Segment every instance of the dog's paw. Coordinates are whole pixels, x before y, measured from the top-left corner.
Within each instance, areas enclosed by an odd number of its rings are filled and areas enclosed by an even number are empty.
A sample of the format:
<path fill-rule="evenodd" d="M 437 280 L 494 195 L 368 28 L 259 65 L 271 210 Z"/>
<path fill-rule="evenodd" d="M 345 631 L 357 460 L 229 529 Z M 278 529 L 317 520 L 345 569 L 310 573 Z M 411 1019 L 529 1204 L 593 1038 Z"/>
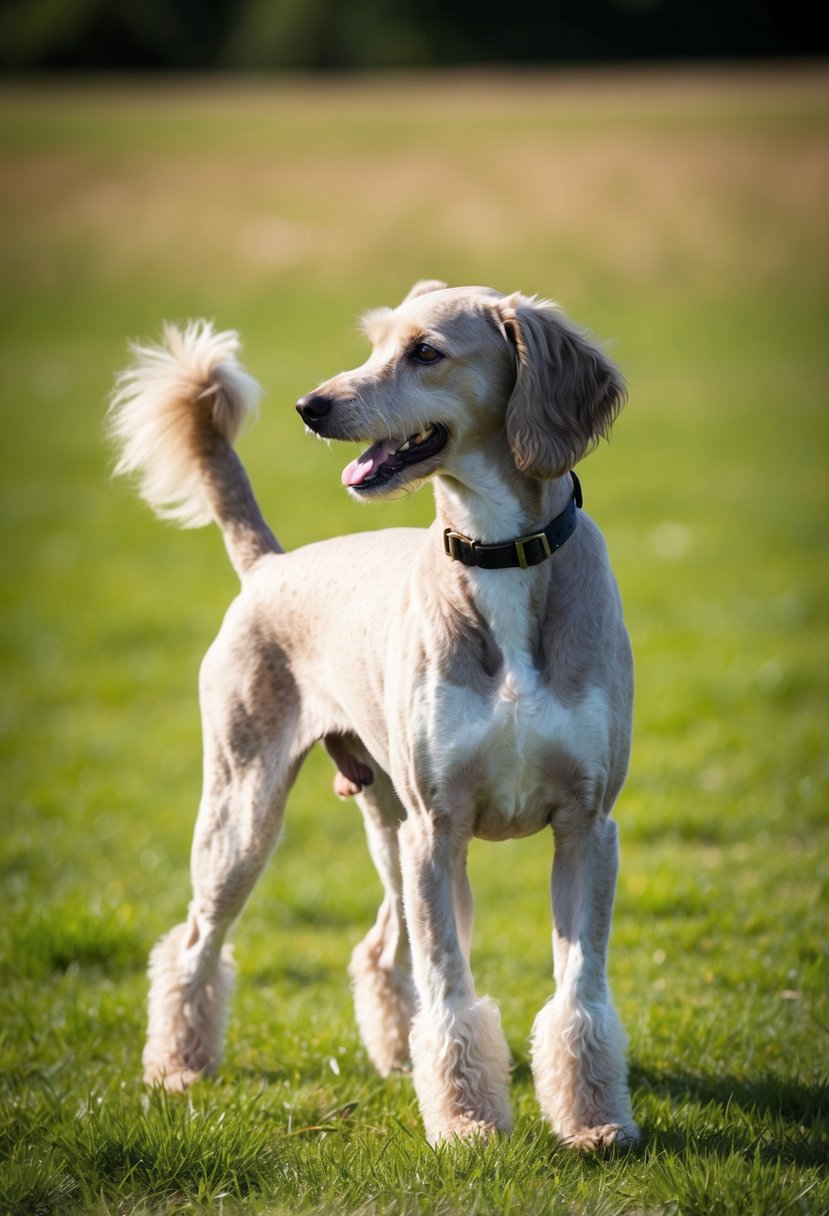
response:
<path fill-rule="evenodd" d="M 639 1138 L 639 1130 L 635 1123 L 620 1124 L 615 1122 L 606 1124 L 582 1128 L 561 1138 L 563 1143 L 574 1151 L 584 1153 L 596 1152 L 610 1148 L 623 1151 L 628 1150 L 636 1144 Z"/>
<path fill-rule="evenodd" d="M 507 1134 L 513 1129 L 511 1123 L 500 1124 L 492 1120 L 484 1118 L 476 1118 L 470 1111 L 453 1117 L 446 1126 L 432 1132 L 429 1137 L 430 1142 L 434 1145 L 458 1140 L 463 1141 L 486 1140 L 498 1135 Z"/>
<path fill-rule="evenodd" d="M 195 1082 L 206 1076 L 205 1070 L 196 1070 L 181 1064 L 172 1064 L 166 1067 L 152 1066 L 145 1066 L 143 1077 L 144 1083 L 149 1086 L 160 1086 L 169 1093 L 179 1093 L 185 1091 Z"/>

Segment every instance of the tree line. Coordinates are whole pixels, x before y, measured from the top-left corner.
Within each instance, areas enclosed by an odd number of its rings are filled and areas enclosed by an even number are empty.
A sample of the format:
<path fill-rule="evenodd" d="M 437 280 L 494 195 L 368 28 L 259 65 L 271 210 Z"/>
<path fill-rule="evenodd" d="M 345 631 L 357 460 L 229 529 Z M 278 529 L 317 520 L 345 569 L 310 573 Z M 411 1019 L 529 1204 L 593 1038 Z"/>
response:
<path fill-rule="evenodd" d="M 797 0 L 548 0 L 542 5 L 490 0 L 5 0 L 0 9 L 0 65 L 7 70 L 70 69 L 216 70 L 319 69 L 339 70 L 505 63 L 528 64 L 683 58 L 733 59 L 826 54 L 827 24 L 823 7 Z"/>

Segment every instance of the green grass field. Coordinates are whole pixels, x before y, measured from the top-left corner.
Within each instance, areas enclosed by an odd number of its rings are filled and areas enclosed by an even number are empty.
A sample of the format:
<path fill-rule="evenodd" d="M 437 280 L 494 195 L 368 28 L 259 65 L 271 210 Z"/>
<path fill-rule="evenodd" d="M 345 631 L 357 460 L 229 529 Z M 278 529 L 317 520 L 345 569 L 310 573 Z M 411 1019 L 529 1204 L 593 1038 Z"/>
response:
<path fill-rule="evenodd" d="M 805 67 L 796 72 L 404 78 L 350 81 L 45 84 L 0 90 L 0 409 L 2 413 L 2 914 L 0 918 L 0 1212 L 19 1215 L 153 1212 L 523 1214 L 827 1213 L 828 941 L 829 509 L 829 75 Z M 365 510 L 346 500 L 338 476 L 351 454 L 306 439 L 292 409 L 296 396 L 362 356 L 354 320 L 365 307 L 397 302 L 416 278 L 436 276 L 553 296 L 611 344 L 632 388 L 612 441 L 581 465 L 587 507 L 607 533 L 637 657 L 636 741 L 629 781 L 616 810 L 624 849 L 610 964 L 615 997 L 630 1036 L 631 1084 L 643 1142 L 629 1157 L 573 1158 L 537 1120 L 527 1055 L 532 1017 L 551 992 L 548 837 L 473 848 L 476 984 L 499 1000 L 514 1063 L 515 1134 L 510 1141 L 430 1150 L 421 1132 L 409 1078 L 375 1078 L 356 1037 L 345 970 L 351 948 L 372 921 L 379 895 L 355 809 L 332 798 L 328 760 L 313 755 L 294 792 L 283 843 L 235 933 L 239 978 L 222 1074 L 176 1101 L 145 1092 L 139 1080 L 148 949 L 187 906 L 189 842 L 201 778 L 196 670 L 236 586 L 217 533 L 166 529 L 110 475 L 101 419 L 129 338 L 158 336 L 162 321 L 205 315 L 243 332 L 246 363 L 267 388 L 261 420 L 240 445 L 267 518 L 288 547 L 342 531 L 428 521 L 430 492 Z"/>

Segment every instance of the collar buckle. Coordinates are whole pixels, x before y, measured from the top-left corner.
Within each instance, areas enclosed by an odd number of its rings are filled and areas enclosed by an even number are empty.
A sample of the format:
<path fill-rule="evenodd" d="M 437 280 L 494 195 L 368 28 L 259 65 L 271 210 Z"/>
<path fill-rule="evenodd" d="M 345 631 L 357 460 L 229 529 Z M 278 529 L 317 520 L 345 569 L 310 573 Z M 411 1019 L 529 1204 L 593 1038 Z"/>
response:
<path fill-rule="evenodd" d="M 544 530 L 515 539 L 514 543 L 520 569 L 527 569 L 529 566 L 539 564 L 551 557 L 552 552 L 547 535 Z M 541 554 L 528 561 L 525 546 L 534 542 L 541 543 L 542 550 Z"/>
<path fill-rule="evenodd" d="M 463 548 L 464 545 L 474 550 L 476 542 L 471 540 L 460 533 L 450 528 L 445 528 L 443 534 L 444 552 L 452 561 L 459 561 L 464 565 Z"/>

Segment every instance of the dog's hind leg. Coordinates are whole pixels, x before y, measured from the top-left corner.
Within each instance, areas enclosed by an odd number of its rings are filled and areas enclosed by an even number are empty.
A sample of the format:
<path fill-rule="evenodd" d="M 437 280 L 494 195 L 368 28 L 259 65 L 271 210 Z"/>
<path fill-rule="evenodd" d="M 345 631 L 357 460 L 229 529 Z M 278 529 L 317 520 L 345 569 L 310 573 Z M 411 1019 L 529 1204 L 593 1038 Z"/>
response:
<path fill-rule="evenodd" d="M 384 1076 L 406 1064 L 409 1056 L 409 1036 L 415 1001 L 408 939 L 404 916 L 398 840 L 399 825 L 405 814 L 389 779 L 367 756 L 375 776 L 372 784 L 356 797 L 363 813 L 369 850 L 383 884 L 384 896 L 374 925 L 366 936 L 353 950 L 349 970 L 353 988 L 357 1024 L 368 1055 L 380 1074 Z"/>
<path fill-rule="evenodd" d="M 254 659 L 230 652 L 220 636 L 202 664 L 201 692 L 205 753 L 204 788 L 192 846 L 191 864 L 193 895 L 187 920 L 161 939 L 151 954 L 148 1034 L 143 1056 L 145 1081 L 180 1090 L 200 1076 L 213 1074 L 221 1058 L 227 1002 L 232 989 L 233 969 L 230 948 L 222 943 L 243 906 L 276 843 L 282 825 L 284 804 L 303 757 L 293 750 L 297 717 L 297 699 L 289 678 L 280 678 L 279 656 L 254 652 Z"/>
<path fill-rule="evenodd" d="M 449 827 L 424 818 L 407 818 L 400 831 L 406 917 L 409 930 L 418 1003 L 410 1037 L 413 1077 L 428 1140 L 433 1143 L 454 1137 L 465 1138 L 510 1130 L 512 1123 L 508 1093 L 510 1062 L 497 1008 L 489 998 L 476 996 L 468 958 L 472 913 L 471 895 L 466 876 L 466 842 L 457 838 Z"/>
<path fill-rule="evenodd" d="M 557 992 L 537 1016 L 533 1030 L 532 1066 L 538 1100 L 543 1113 L 562 1140 L 576 1149 L 591 1150 L 613 1143 L 624 1147 L 636 1141 L 639 1133 L 632 1115 L 626 1077 L 625 1036 L 610 996 L 606 972 L 606 962 L 618 864 L 618 834 L 615 822 L 599 814 L 570 822 L 555 830 L 555 853 L 552 882 L 554 965 Z"/>

